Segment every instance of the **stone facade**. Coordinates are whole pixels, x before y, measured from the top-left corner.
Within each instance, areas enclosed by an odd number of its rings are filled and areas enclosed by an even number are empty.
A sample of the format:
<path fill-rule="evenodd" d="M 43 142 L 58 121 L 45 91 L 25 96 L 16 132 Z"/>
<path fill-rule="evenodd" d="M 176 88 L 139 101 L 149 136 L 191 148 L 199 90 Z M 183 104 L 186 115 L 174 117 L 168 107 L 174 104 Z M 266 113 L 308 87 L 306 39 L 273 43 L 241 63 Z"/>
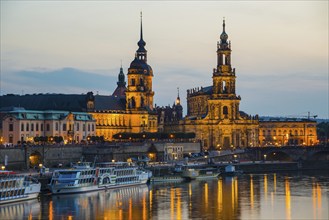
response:
<path fill-rule="evenodd" d="M 204 149 L 229 149 L 237 147 L 241 148 L 245 147 L 258 146 L 258 116 L 251 116 L 239 110 L 239 105 L 241 100 L 240 96 L 236 95 L 236 75 L 235 70 L 231 65 L 231 43 L 227 41 L 228 37 L 225 31 L 225 21 L 223 21 L 223 31 L 220 37 L 220 41 L 217 45 L 217 66 L 213 71 L 212 77 L 213 81 L 213 86 L 193 88 L 187 91 L 187 115 L 180 123 L 179 127 L 184 132 L 196 132 L 196 139 L 200 140 Z"/>
<path fill-rule="evenodd" d="M 276 118 L 278 119 L 272 118 L 262 118 L 259 123 L 259 140 L 260 146 L 284 146 L 293 145 L 295 146 L 300 145 L 304 145 L 309 146 L 317 144 L 318 142 L 317 138 L 316 121 L 308 119 L 298 119 Z"/>
<path fill-rule="evenodd" d="M 112 96 L 115 96 L 121 99 L 121 103 L 125 106 L 119 110 L 114 110 L 109 108 L 101 110 L 96 109 L 90 112 L 96 120 L 97 132 L 97 136 L 104 136 L 105 140 L 113 140 L 113 135 L 117 133 L 121 133 L 125 132 L 130 133 L 153 132 L 157 132 L 157 113 L 153 106 L 153 100 L 154 92 L 152 86 L 153 71 L 150 65 L 147 64 L 147 51 L 145 48 L 146 43 L 143 39 L 143 34 L 142 23 L 141 21 L 140 39 L 137 44 L 139 48 L 137 49 L 135 57 L 128 69 L 128 84 L 127 89 L 125 86 L 124 75 L 121 67 L 119 77 L 118 86 Z"/>
<path fill-rule="evenodd" d="M 62 111 L 36 111 L 20 109 L 18 109 L 7 112 L 2 121 L 3 143 L 9 143 L 16 144 L 19 142 L 34 142 L 34 137 L 63 137 L 63 143 L 79 142 L 82 140 L 86 140 L 88 136 L 94 136 L 96 133 L 96 126 L 95 121 L 90 114 L 86 113 Z M 56 140 L 47 140 L 54 143 Z"/>

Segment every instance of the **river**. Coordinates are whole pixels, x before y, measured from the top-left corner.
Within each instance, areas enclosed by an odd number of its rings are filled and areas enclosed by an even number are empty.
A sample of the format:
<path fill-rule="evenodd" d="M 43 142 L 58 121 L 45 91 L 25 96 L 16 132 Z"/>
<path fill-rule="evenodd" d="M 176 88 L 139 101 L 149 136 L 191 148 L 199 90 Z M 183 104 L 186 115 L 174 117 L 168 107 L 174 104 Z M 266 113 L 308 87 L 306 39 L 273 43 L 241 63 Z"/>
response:
<path fill-rule="evenodd" d="M 318 173 L 313 172 L 303 173 L 292 172 L 288 173 L 246 174 L 235 177 L 225 177 L 204 181 L 197 180 L 189 182 L 142 185 L 112 190 L 70 195 L 59 195 L 53 196 L 43 195 L 37 200 L 5 205 L 0 206 L 0 220 L 15 219 L 79 219 L 103 219 L 107 220 L 124 219 L 132 220 L 141 219 L 221 219 L 225 220 L 232 219 L 329 219 L 329 176 L 328 172 Z"/>

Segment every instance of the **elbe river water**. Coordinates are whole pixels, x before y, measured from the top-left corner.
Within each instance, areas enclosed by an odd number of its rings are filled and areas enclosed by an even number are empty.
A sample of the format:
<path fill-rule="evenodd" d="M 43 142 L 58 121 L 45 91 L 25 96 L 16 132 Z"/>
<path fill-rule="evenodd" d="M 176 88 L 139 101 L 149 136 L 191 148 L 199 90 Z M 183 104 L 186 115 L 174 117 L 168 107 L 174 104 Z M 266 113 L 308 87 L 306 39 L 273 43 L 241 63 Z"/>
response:
<path fill-rule="evenodd" d="M 245 174 L 235 177 L 224 177 L 203 181 L 197 180 L 189 182 L 152 184 L 96 192 L 68 195 L 42 195 L 39 200 L 30 201 L 0 206 L 0 220 L 15 219 L 75 219 L 79 220 L 86 219 L 103 219 L 107 220 L 126 219 L 130 220 L 147 219 L 224 219 L 329 219 L 329 175 L 327 170 L 323 172 L 304 172 L 253 174 Z"/>

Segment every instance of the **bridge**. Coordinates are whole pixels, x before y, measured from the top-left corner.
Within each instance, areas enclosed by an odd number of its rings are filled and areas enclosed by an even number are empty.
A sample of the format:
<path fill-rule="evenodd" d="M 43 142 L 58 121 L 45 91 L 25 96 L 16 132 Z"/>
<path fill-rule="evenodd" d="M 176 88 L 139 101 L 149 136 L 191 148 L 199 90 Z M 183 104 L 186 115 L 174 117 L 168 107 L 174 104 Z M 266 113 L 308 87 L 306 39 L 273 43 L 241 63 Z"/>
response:
<path fill-rule="evenodd" d="M 254 147 L 241 149 L 218 151 L 209 152 L 209 156 L 196 158 L 191 158 L 190 161 L 195 161 L 204 162 L 211 159 L 215 162 L 218 161 L 277 161 L 288 161 L 292 162 L 307 161 L 329 161 L 329 147 L 321 146 L 285 146 L 283 147 Z"/>
<path fill-rule="evenodd" d="M 245 153 L 255 160 L 276 161 L 299 161 L 304 160 L 313 161 L 317 160 L 324 161 L 329 161 L 329 147 L 321 146 L 286 146 L 284 147 L 257 147 L 249 148 L 245 149 Z"/>

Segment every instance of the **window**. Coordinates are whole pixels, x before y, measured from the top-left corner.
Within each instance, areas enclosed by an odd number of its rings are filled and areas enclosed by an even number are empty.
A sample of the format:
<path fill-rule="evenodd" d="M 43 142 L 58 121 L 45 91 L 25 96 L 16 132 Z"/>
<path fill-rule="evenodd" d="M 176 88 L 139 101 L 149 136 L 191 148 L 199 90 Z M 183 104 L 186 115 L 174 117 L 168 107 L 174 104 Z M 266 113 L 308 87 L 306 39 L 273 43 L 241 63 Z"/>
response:
<path fill-rule="evenodd" d="M 24 123 L 22 123 L 21 126 L 21 131 L 24 131 Z"/>
<path fill-rule="evenodd" d="M 14 130 L 13 127 L 14 127 L 13 124 L 9 124 L 9 131 L 13 131 Z"/>
<path fill-rule="evenodd" d="M 43 131 L 43 124 L 41 124 L 41 126 L 40 130 Z"/>
<path fill-rule="evenodd" d="M 34 125 L 35 124 L 31 123 L 31 131 L 34 131 Z"/>
<path fill-rule="evenodd" d="M 90 124 L 88 124 L 88 131 L 90 131 Z"/>
<path fill-rule="evenodd" d="M 48 122 L 46 125 L 46 130 L 49 131 L 50 131 L 50 124 Z"/>
<path fill-rule="evenodd" d="M 57 121 L 55 124 L 55 130 L 58 131 L 59 127 L 59 125 Z"/>
<path fill-rule="evenodd" d="M 79 123 L 76 123 L 76 131 L 79 131 Z"/>
<path fill-rule="evenodd" d="M 135 79 L 131 79 L 131 85 L 134 86 L 135 86 Z"/>
<path fill-rule="evenodd" d="M 83 131 L 86 131 L 86 126 L 87 125 L 83 124 Z"/>
<path fill-rule="evenodd" d="M 36 123 L 36 131 L 39 131 L 39 125 L 40 124 Z"/>
<path fill-rule="evenodd" d="M 228 114 L 228 108 L 229 107 L 225 106 L 223 108 L 223 113 L 226 117 Z"/>
<path fill-rule="evenodd" d="M 92 124 L 92 131 L 94 131 L 94 124 Z"/>
<path fill-rule="evenodd" d="M 26 126 L 26 131 L 29 131 L 29 123 L 27 123 Z"/>
<path fill-rule="evenodd" d="M 63 131 L 66 131 L 66 127 L 67 127 L 65 122 L 63 125 Z"/>

